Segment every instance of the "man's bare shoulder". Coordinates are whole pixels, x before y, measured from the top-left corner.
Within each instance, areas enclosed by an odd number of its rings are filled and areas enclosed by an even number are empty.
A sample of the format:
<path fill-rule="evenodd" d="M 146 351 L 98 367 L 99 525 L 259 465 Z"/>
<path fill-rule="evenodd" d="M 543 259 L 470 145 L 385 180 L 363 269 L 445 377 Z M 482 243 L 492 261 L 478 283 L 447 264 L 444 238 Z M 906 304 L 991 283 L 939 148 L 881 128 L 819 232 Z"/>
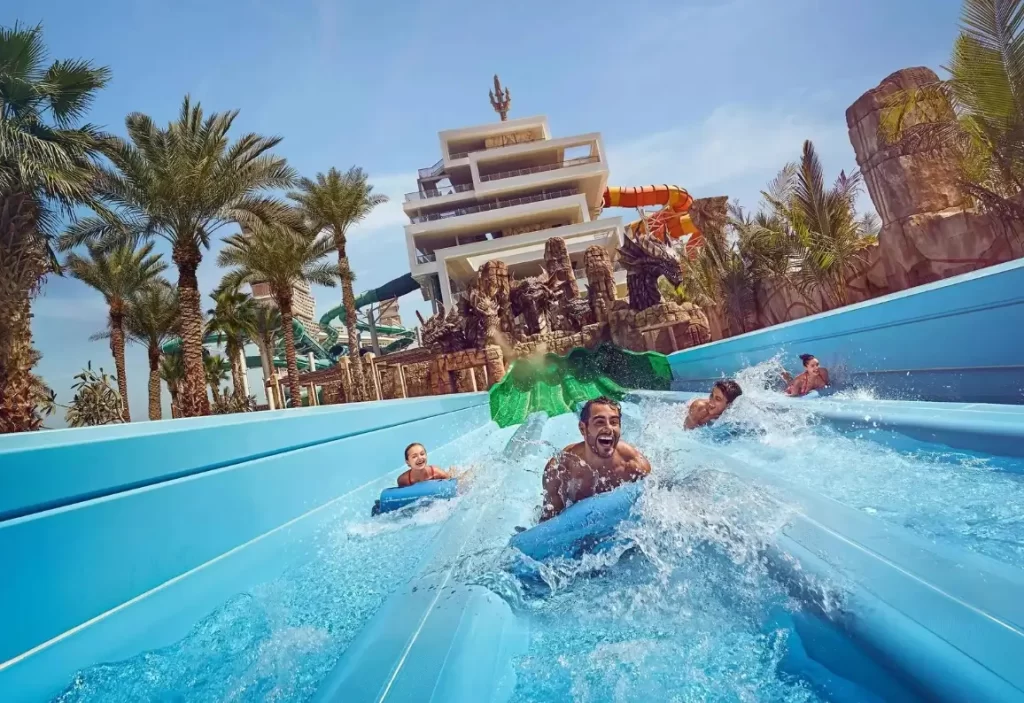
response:
<path fill-rule="evenodd" d="M 580 442 L 574 444 L 568 445 L 549 460 L 546 468 L 554 468 L 562 465 L 571 457 L 577 459 L 582 460 L 584 456 L 584 443 Z"/>

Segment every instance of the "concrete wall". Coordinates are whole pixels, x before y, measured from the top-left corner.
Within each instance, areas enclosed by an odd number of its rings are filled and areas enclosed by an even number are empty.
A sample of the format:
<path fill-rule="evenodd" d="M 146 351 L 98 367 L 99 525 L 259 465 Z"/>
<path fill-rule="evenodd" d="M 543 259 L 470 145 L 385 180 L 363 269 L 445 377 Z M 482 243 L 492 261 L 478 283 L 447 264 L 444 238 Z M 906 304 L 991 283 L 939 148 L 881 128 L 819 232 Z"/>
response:
<path fill-rule="evenodd" d="M 679 352 L 669 356 L 676 390 L 707 391 L 713 381 L 781 354 L 783 362 L 792 371 L 800 370 L 799 353 L 814 353 L 829 370 L 836 387 L 868 387 L 881 396 L 926 400 L 1007 403 L 1024 403 L 1024 261 L 1014 261 L 872 300 Z"/>
<path fill-rule="evenodd" d="M 330 516 L 332 504 L 396 472 L 402 466 L 401 450 L 409 441 L 429 437 L 432 447 L 444 444 L 490 422 L 486 393 L 451 396 L 52 432 L 0 439 L 0 493 L 4 518 L 0 518 L 0 696 L 4 701 L 50 699 L 77 669 L 172 643 L 184 636 L 195 621 L 247 585 L 243 572 L 262 580 L 294 550 L 295 537 Z"/>

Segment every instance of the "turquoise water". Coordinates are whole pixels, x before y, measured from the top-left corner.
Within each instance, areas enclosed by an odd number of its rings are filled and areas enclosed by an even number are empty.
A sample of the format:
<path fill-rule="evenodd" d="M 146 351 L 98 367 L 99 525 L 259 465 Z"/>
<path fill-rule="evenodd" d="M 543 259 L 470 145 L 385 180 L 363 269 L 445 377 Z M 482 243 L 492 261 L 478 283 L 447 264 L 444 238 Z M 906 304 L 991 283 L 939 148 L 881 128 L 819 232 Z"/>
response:
<path fill-rule="evenodd" d="M 812 683 L 785 672 L 790 629 L 777 625 L 779 612 L 804 612 L 771 575 L 765 553 L 789 518 L 787 507 L 767 492 L 723 470 L 701 450 L 711 446 L 877 517 L 1012 564 L 1024 564 L 1024 483 L 1011 462 L 928 447 L 901 452 L 823 427 L 810 408 L 782 413 L 757 386 L 770 372 L 759 366 L 742 379 L 748 390 L 718 429 L 681 432 L 681 406 L 667 403 L 626 404 L 623 439 L 642 448 L 655 469 L 638 507 L 640 520 L 623 530 L 628 547 L 545 569 L 545 589 L 527 589 L 507 572 L 512 555 L 505 546 L 515 527 L 532 525 L 540 514 L 542 466 L 554 451 L 579 438 L 574 416 L 555 417 L 513 448 L 507 446 L 517 428 L 485 427 L 429 454 L 432 463 L 470 470 L 458 499 L 370 520 L 369 505 L 402 468 L 397 457 L 394 474 L 367 488 L 340 506 L 334 519 L 275 580 L 249 588 L 203 620 L 186 639 L 167 648 L 81 672 L 57 701 L 306 701 L 384 601 L 402 585 L 422 575 L 451 568 L 455 581 L 484 585 L 503 597 L 530 629 L 529 649 L 514 662 L 517 678 L 514 702 L 713 701 L 825 701 Z M 817 603 L 827 611 L 841 602 L 837 584 L 817 584 Z M 444 549 L 457 527 L 461 551 Z"/>

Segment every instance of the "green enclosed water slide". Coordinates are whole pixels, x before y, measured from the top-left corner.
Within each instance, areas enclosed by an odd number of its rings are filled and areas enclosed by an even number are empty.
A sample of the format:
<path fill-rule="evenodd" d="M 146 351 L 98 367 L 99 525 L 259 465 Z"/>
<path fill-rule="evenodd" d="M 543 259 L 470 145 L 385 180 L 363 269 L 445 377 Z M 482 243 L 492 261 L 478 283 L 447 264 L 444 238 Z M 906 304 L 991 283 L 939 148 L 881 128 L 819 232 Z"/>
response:
<path fill-rule="evenodd" d="M 316 369 L 327 368 L 334 365 L 339 357 L 348 353 L 347 346 L 338 343 L 338 329 L 330 324 L 336 319 L 343 327 L 347 320 L 344 305 L 340 304 L 326 312 L 319 320 L 320 327 L 327 335 L 326 345 L 321 344 L 310 336 L 301 321 L 293 318 L 293 334 L 296 344 L 298 368 L 303 371 L 309 370 L 308 355 L 313 354 Z M 417 289 L 418 285 L 410 273 L 397 278 L 377 288 L 366 291 L 355 298 L 355 307 L 360 309 L 368 305 L 404 295 Z M 415 339 L 414 331 L 399 327 L 376 325 L 377 334 L 399 337 L 396 341 L 382 348 L 382 353 L 389 353 L 409 346 Z M 273 360 L 274 367 L 286 368 L 283 344 L 279 339 Z M 180 338 L 173 338 L 162 346 L 164 353 L 176 353 L 180 348 Z M 260 355 L 250 355 L 245 358 L 249 369 L 261 368 Z M 204 340 L 204 344 L 219 344 L 223 342 L 223 336 L 219 334 L 209 334 Z M 370 331 L 370 325 L 359 322 L 356 329 L 366 332 Z"/>

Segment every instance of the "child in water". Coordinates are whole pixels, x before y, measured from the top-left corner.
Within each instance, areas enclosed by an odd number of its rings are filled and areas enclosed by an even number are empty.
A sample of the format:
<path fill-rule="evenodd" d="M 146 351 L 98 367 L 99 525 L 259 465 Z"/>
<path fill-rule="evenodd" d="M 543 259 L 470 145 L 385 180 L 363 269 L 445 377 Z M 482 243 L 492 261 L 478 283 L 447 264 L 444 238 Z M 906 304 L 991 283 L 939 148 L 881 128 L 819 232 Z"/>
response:
<path fill-rule="evenodd" d="M 424 481 L 449 479 L 454 478 L 453 474 L 440 469 L 427 463 L 427 453 L 425 447 L 419 443 L 413 443 L 405 448 L 405 463 L 409 468 L 398 477 L 397 485 L 401 488 L 410 486 Z"/>
<path fill-rule="evenodd" d="M 801 354 L 800 358 L 804 367 L 805 371 L 794 378 L 788 372 L 783 372 L 782 377 L 788 384 L 785 393 L 790 396 L 797 397 L 805 396 L 812 391 L 823 389 L 829 385 L 829 377 L 828 370 L 820 365 L 819 359 L 810 354 Z"/>

